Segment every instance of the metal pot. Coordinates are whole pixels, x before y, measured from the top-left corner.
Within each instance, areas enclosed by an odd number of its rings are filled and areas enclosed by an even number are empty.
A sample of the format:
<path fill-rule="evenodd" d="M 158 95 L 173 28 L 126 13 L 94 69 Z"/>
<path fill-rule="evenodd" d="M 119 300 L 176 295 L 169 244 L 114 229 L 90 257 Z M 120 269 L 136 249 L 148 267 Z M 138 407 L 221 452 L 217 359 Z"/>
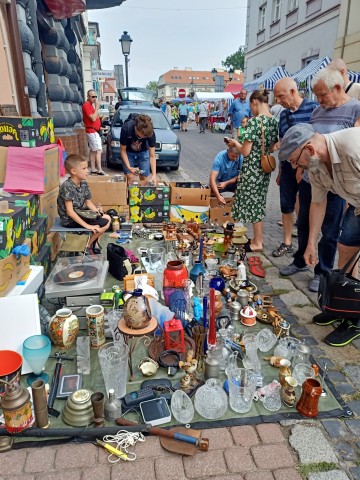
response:
<path fill-rule="evenodd" d="M 242 308 L 242 305 L 237 301 L 232 301 L 229 306 L 230 314 L 232 321 L 240 321 L 241 317 L 240 316 L 240 312 Z"/>

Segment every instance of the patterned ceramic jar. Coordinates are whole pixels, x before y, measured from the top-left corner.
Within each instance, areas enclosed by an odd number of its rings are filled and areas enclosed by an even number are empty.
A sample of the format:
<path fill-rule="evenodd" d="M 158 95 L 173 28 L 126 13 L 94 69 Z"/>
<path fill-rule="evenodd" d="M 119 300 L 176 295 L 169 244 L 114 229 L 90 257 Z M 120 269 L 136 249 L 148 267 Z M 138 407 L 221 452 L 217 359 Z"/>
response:
<path fill-rule="evenodd" d="M 56 314 L 51 318 L 48 329 L 48 333 L 54 345 L 61 349 L 67 349 L 71 347 L 74 343 L 76 339 L 79 329 L 79 321 L 77 317 L 73 314 L 71 310 L 67 308 L 56 310 Z"/>
<path fill-rule="evenodd" d="M 87 323 L 88 331 L 88 335 L 90 338 L 90 348 L 96 349 L 100 348 L 105 342 L 104 314 L 104 308 L 100 305 L 90 305 L 86 310 Z"/>

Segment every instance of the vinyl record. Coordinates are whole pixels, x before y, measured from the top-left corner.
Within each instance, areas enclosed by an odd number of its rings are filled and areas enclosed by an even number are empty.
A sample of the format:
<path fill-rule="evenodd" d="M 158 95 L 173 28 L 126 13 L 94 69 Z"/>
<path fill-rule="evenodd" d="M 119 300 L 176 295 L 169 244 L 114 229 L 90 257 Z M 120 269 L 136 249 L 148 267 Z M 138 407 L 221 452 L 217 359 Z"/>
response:
<path fill-rule="evenodd" d="M 80 264 L 78 265 L 74 265 L 65 268 L 56 274 L 54 276 L 54 282 L 58 284 L 67 285 L 83 283 L 95 278 L 98 272 L 98 268 L 92 266 Z"/>

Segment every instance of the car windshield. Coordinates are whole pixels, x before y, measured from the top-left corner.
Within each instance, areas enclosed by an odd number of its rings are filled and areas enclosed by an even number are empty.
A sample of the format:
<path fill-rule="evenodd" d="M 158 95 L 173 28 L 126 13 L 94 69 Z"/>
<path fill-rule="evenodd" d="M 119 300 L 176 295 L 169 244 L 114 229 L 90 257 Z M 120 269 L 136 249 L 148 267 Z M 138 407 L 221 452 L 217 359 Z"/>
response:
<path fill-rule="evenodd" d="M 145 114 L 151 117 L 154 129 L 163 130 L 169 130 L 171 129 L 168 122 L 165 117 L 163 113 L 159 110 L 147 111 L 133 111 L 129 109 L 119 109 L 116 116 L 114 120 L 113 126 L 118 127 L 122 127 L 129 115 L 134 113 L 139 114 Z"/>
<path fill-rule="evenodd" d="M 142 90 L 138 89 L 134 89 L 128 88 L 130 89 L 123 89 L 120 91 L 123 102 L 145 102 L 152 103 L 154 98 L 154 92 L 149 90 L 144 89 Z"/>

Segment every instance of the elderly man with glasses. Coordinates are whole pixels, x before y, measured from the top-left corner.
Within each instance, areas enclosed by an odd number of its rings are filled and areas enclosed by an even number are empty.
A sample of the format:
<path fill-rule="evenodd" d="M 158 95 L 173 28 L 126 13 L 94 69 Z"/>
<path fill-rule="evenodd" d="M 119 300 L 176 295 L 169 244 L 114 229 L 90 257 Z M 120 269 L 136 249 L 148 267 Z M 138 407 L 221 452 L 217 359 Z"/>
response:
<path fill-rule="evenodd" d="M 106 175 L 102 170 L 101 164 L 102 144 L 99 132 L 101 128 L 101 122 L 99 112 L 100 104 L 97 99 L 97 93 L 93 90 L 89 90 L 87 93 L 87 101 L 82 105 L 83 121 L 86 128 L 86 133 L 90 151 L 90 155 L 91 175 Z"/>
<path fill-rule="evenodd" d="M 305 262 L 311 266 L 316 265 L 316 244 L 322 225 L 326 208 L 328 191 L 338 195 L 348 203 L 348 207 L 342 221 L 340 237 L 338 243 L 339 258 L 337 267 L 342 268 L 354 255 L 360 251 L 360 136 L 358 128 L 351 128 L 326 134 L 317 133 L 312 125 L 306 124 L 299 124 L 289 129 L 282 140 L 279 152 L 279 158 L 288 160 L 294 168 L 300 167 L 308 171 L 312 196 L 310 211 L 310 228 L 307 248 L 304 255 Z M 360 336 L 360 321 L 343 320 L 339 326 L 325 338 L 326 342 L 334 346 L 343 346 Z M 329 325 L 340 318 L 335 314 L 320 314 L 313 319 L 319 325 Z"/>

